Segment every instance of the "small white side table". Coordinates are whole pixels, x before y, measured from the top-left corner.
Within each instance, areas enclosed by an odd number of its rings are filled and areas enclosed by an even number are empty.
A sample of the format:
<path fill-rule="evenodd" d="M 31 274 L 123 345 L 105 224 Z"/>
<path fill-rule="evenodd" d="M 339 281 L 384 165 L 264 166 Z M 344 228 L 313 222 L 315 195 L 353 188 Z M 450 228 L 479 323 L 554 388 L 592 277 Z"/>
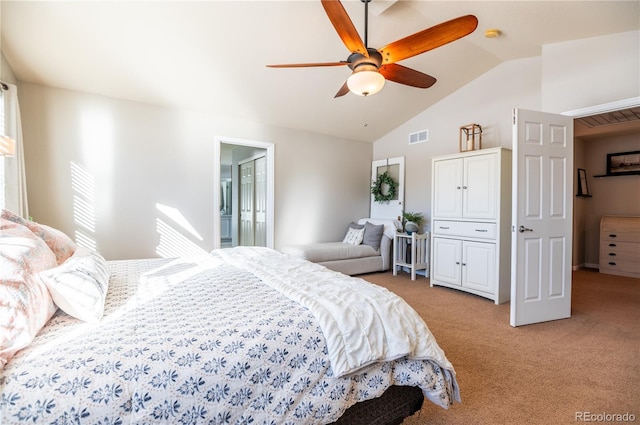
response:
<path fill-rule="evenodd" d="M 411 279 L 416 280 L 416 270 L 425 270 L 425 276 L 428 277 L 429 245 L 429 231 L 422 234 L 413 233 L 409 235 L 406 233 L 396 232 L 394 239 L 393 250 L 393 276 L 397 275 L 398 268 L 403 267 L 409 268 L 411 273 Z"/>

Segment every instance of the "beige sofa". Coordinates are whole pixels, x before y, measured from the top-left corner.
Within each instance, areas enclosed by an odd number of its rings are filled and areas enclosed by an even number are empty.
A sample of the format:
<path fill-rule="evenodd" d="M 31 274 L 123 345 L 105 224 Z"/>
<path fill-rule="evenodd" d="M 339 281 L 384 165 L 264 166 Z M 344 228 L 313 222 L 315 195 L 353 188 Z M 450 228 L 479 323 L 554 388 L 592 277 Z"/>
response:
<path fill-rule="evenodd" d="M 361 244 L 354 244 L 342 242 L 327 242 L 285 246 L 280 249 L 283 253 L 308 260 L 322 265 L 330 269 L 349 275 L 354 275 L 385 271 L 391 269 L 392 259 L 392 245 L 394 235 L 399 224 L 396 220 L 368 218 L 359 219 L 357 224 L 365 228 L 364 238 Z"/>

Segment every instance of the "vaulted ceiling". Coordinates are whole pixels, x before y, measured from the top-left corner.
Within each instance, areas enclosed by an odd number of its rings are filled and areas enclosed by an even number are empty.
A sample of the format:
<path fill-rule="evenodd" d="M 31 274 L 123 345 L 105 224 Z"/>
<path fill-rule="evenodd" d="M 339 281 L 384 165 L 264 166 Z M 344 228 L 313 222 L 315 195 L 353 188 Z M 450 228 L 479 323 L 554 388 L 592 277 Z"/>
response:
<path fill-rule="evenodd" d="M 319 1 L 28 1 L 4 1 L 0 3 L 2 51 L 19 80 L 44 85 L 177 108 L 205 108 L 212 113 L 357 140 L 374 141 L 436 102 L 504 61 L 540 55 L 542 45 L 640 29 L 640 1 L 393 1 L 373 0 L 370 4 L 368 36 L 369 46 L 378 48 L 423 29 L 462 15 L 473 14 L 480 20 L 477 31 L 462 39 L 400 63 L 435 77 L 438 83 L 428 89 L 419 89 L 388 82 L 380 93 L 366 98 L 350 94 L 334 100 L 334 95 L 351 73 L 347 67 L 272 69 L 264 65 L 278 63 L 327 62 L 346 60 L 349 53 L 337 35 Z M 360 0 L 348 0 L 343 3 L 358 31 L 363 34 L 364 6 Z M 485 38 L 485 29 L 500 28 L 501 37 Z"/>

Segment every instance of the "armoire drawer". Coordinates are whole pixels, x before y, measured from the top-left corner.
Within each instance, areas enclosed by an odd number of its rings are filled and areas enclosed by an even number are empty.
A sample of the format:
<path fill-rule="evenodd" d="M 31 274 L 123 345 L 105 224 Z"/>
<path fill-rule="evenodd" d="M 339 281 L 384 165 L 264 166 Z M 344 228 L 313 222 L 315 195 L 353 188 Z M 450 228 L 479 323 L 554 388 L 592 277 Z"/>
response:
<path fill-rule="evenodd" d="M 497 227 L 496 223 L 469 222 L 442 220 L 434 220 L 432 230 L 434 234 L 474 238 L 489 239 L 494 240 L 496 237 Z"/>

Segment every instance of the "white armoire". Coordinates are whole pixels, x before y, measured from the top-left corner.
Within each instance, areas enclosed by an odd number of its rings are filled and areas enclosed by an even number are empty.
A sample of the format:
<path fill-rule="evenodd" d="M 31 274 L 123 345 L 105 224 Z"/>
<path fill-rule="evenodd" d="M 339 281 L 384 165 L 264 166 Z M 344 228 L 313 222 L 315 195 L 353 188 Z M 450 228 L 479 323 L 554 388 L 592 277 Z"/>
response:
<path fill-rule="evenodd" d="M 430 284 L 453 288 L 491 299 L 498 305 L 510 300 L 511 264 L 511 163 L 512 159 L 511 150 L 503 148 L 490 148 L 432 158 L 432 193 L 431 271 Z"/>

